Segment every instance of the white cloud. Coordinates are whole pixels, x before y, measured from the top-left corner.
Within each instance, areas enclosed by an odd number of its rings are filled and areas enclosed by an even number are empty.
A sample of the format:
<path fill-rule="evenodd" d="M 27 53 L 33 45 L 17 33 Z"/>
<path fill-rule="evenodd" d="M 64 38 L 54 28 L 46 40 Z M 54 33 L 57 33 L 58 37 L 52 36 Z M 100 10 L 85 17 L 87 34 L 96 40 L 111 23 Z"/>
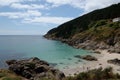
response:
<path fill-rule="evenodd" d="M 42 10 L 46 9 L 51 8 L 50 5 L 52 5 L 52 7 L 58 7 L 64 5 L 69 5 L 75 8 L 83 9 L 84 13 L 86 13 L 96 9 L 99 9 L 110 5 L 113 4 L 120 2 L 120 0 L 43 0 L 47 2 L 42 3 L 44 4 L 39 4 L 37 3 L 42 1 L 40 0 L 0 0 L 0 6 L 8 6 L 15 9 L 25 9 L 28 11 L 24 12 L 26 11 L 22 12 L 23 11 L 15 12 L 0 12 L 0 16 L 5 16 L 9 18 L 16 19 L 20 19 L 24 22 L 39 23 L 46 23 L 59 24 L 63 23 L 72 19 L 73 18 L 59 17 L 54 17 L 48 16 L 50 17 L 44 17 L 46 13 L 45 13 L 43 17 L 42 14 L 42 13 L 37 10 L 40 9 L 44 9 Z M 30 2 L 32 3 L 29 3 Z M 35 4 L 36 3 L 38 4 Z"/>
<path fill-rule="evenodd" d="M 52 3 L 54 7 L 57 7 L 63 5 L 69 5 L 73 7 L 82 9 L 86 12 L 92 11 L 93 10 L 102 8 L 108 6 L 112 4 L 116 4 L 116 3 L 120 2 L 120 0 L 45 0 L 47 1 L 45 2 Z"/>
<path fill-rule="evenodd" d="M 8 5 L 12 7 L 12 8 L 21 9 L 43 9 L 50 8 L 50 5 L 49 6 L 45 4 L 48 4 L 52 4 L 52 7 L 56 7 L 64 5 L 69 5 L 76 8 L 82 9 L 86 12 L 87 12 L 97 9 L 105 7 L 110 5 L 113 4 L 120 2 L 120 0 L 44 0 L 47 2 L 44 2 L 44 4 L 38 4 L 40 5 L 34 4 L 25 4 L 27 3 L 23 4 L 25 2 L 29 3 L 28 2 L 42 3 L 40 2 L 43 0 L 0 0 L 0 6 L 7 6 Z"/>
<path fill-rule="evenodd" d="M 0 15 L 1 16 L 7 17 L 11 19 L 22 19 L 20 20 L 24 23 L 44 23 L 57 24 L 61 24 L 68 21 L 73 19 L 74 18 L 62 17 L 44 17 L 46 16 L 43 17 L 41 13 L 42 12 L 40 12 L 36 10 L 29 10 L 26 12 L 1 12 Z"/>
<path fill-rule="evenodd" d="M 113 4 L 119 3 L 120 1 L 120 0 L 87 0 L 83 2 L 82 5 L 84 5 L 80 7 L 82 8 L 87 12 L 97 9 L 103 8 L 109 6 Z"/>
<path fill-rule="evenodd" d="M 2 12 L 1 11 L 0 16 L 3 16 L 8 17 L 13 19 L 20 18 L 26 18 L 29 17 L 27 18 L 32 17 L 36 17 L 37 15 L 37 17 L 42 15 L 41 12 L 40 12 L 36 10 L 29 10 L 26 12 Z"/>
<path fill-rule="evenodd" d="M 7 6 L 13 3 L 17 3 L 26 2 L 32 2 L 41 1 L 39 0 L 0 0 L 0 6 Z"/>
<path fill-rule="evenodd" d="M 80 8 L 80 4 L 82 0 L 46 0 L 46 2 L 51 3 L 53 7 L 58 7 L 62 5 L 69 5 L 76 8 Z"/>
<path fill-rule="evenodd" d="M 46 5 L 38 4 L 40 5 L 34 4 L 25 4 L 17 3 L 13 3 L 13 5 L 12 3 L 10 7 L 12 8 L 21 9 L 29 9 L 27 10 L 32 9 L 48 9 L 48 6 Z"/>
<path fill-rule="evenodd" d="M 51 3 L 57 6 L 58 4 L 58 6 L 66 4 L 68 4 L 73 0 L 46 0 L 46 2 Z"/>
<path fill-rule="evenodd" d="M 0 0 L 0 6 L 4 6 L 12 4 L 10 3 L 20 2 L 22 0 Z"/>
<path fill-rule="evenodd" d="M 73 19 L 73 18 L 59 17 L 36 17 L 31 19 L 29 18 L 24 19 L 24 23 L 44 23 L 57 24 L 61 24 L 68 21 Z"/>

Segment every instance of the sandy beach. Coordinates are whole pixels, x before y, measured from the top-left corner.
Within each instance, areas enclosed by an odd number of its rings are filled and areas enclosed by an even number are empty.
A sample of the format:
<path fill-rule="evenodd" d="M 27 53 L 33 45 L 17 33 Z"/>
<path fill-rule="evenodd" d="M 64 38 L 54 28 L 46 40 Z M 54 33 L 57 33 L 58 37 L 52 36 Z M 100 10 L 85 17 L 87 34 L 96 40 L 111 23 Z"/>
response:
<path fill-rule="evenodd" d="M 97 61 L 86 61 L 86 62 L 82 64 L 78 64 L 74 65 L 72 65 L 76 67 L 67 66 L 69 67 L 61 70 L 61 71 L 65 73 L 66 76 L 70 76 L 69 75 L 73 76 L 74 74 L 78 74 L 80 72 L 84 72 L 92 69 L 96 69 L 100 67 L 104 68 L 108 67 L 112 67 L 114 72 L 117 73 L 119 73 L 120 75 L 120 66 L 108 63 L 107 64 L 107 60 L 115 59 L 116 58 L 120 59 L 120 54 L 116 53 L 110 53 L 106 50 L 96 50 L 102 53 L 100 54 L 95 54 L 91 55 L 94 56 L 99 60 Z"/>

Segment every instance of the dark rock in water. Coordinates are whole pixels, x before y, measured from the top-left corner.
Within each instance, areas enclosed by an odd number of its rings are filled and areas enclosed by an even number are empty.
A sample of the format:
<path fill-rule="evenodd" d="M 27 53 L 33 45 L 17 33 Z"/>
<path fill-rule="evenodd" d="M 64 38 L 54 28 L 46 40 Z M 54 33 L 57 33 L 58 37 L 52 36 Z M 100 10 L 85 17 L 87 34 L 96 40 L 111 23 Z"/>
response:
<path fill-rule="evenodd" d="M 58 64 L 65 64 L 61 62 L 61 63 Z"/>
<path fill-rule="evenodd" d="M 50 63 L 50 66 L 53 67 L 57 66 L 57 63 Z"/>
<path fill-rule="evenodd" d="M 83 62 L 80 60 L 78 60 L 78 62 Z"/>
<path fill-rule="evenodd" d="M 90 61 L 97 61 L 97 58 L 94 57 L 90 55 L 83 56 L 77 55 L 73 57 L 84 59 Z"/>
<path fill-rule="evenodd" d="M 80 58 L 90 61 L 97 61 L 97 58 L 94 57 L 90 55 L 85 55 L 87 56 L 83 56 Z"/>
<path fill-rule="evenodd" d="M 81 56 L 80 55 L 76 55 L 73 57 L 77 58 L 81 58 Z"/>
<path fill-rule="evenodd" d="M 68 60 L 73 60 L 70 58 L 68 58 Z"/>
<path fill-rule="evenodd" d="M 52 67 L 46 62 L 39 59 L 35 57 L 33 58 L 32 58 L 24 60 L 18 60 L 20 61 L 14 60 L 9 60 L 5 62 L 7 63 L 9 67 L 9 71 L 10 70 L 21 76 L 22 76 L 30 80 L 39 80 L 44 78 L 47 79 L 57 80 L 61 80 L 65 77 L 64 73 L 60 72 L 59 70 L 55 69 Z"/>
<path fill-rule="evenodd" d="M 120 59 L 119 59 L 115 58 L 117 59 L 108 60 L 107 62 L 112 64 L 119 65 L 120 67 Z"/>
<path fill-rule="evenodd" d="M 75 64 L 78 64 L 78 62 L 75 62 Z"/>

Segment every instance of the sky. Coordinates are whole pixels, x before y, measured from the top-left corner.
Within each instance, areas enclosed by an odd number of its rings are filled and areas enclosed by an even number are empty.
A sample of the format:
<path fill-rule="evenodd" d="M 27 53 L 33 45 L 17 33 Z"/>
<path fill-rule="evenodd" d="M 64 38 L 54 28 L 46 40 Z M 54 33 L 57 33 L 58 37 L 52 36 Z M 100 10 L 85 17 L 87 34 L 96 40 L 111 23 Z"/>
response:
<path fill-rule="evenodd" d="M 49 30 L 62 24 L 66 22 L 82 15 L 94 10 L 103 8 L 120 2 L 120 0 L 0 0 L 0 35 L 42 35 L 46 34 Z"/>

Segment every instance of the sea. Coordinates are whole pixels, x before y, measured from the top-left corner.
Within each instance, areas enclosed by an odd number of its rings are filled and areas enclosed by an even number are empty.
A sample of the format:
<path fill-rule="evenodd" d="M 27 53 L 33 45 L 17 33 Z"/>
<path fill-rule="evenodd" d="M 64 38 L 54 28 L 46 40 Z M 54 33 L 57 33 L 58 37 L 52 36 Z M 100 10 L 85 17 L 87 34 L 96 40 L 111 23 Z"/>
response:
<path fill-rule="evenodd" d="M 0 68 L 6 68 L 8 67 L 6 63 L 7 60 L 17 59 L 17 60 L 30 58 L 33 57 L 37 57 L 42 60 L 46 61 L 52 65 L 53 66 L 57 68 L 65 68 L 67 66 L 72 66 L 79 63 L 83 63 L 84 61 L 80 60 L 82 59 L 76 58 L 73 56 L 80 55 L 85 55 L 92 54 L 91 52 L 86 50 L 80 49 L 76 49 L 64 43 L 59 42 L 61 41 L 49 40 L 45 38 L 41 35 L 0 35 Z"/>

